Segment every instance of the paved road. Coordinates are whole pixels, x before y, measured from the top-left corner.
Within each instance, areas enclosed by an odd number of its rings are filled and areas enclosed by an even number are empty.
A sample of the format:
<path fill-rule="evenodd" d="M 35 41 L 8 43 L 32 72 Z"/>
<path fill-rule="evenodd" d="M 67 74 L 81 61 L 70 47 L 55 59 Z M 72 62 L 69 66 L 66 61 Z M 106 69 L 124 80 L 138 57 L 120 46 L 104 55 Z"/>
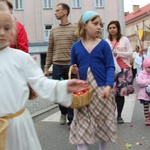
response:
<path fill-rule="evenodd" d="M 125 146 L 127 143 L 132 144 L 132 148 L 129 149 L 134 150 L 150 150 L 150 126 L 145 126 L 144 123 L 145 119 L 144 118 L 142 106 L 139 102 L 136 101 L 136 95 L 134 94 L 129 97 L 126 98 L 125 107 L 123 112 L 123 116 L 126 122 L 126 123 L 122 125 L 118 125 L 118 138 L 115 144 L 109 143 L 108 145 L 108 149 L 106 150 L 125 150 Z M 68 138 L 69 140 L 69 129 L 67 125 L 60 125 L 58 121 L 59 121 L 59 115 L 60 113 L 57 107 L 53 109 L 33 118 L 39 139 L 41 143 L 43 150 L 76 150 L 76 146 L 70 144 Z M 98 150 L 98 146 L 97 144 L 93 146 L 90 146 L 89 150 Z"/>
<path fill-rule="evenodd" d="M 37 131 L 38 136 L 42 146 L 43 150 L 76 150 L 76 146 L 70 144 L 69 141 L 69 129 L 67 125 L 60 125 L 59 122 L 60 113 L 58 108 L 57 105 L 55 105 L 46 100 L 43 100 L 39 98 L 35 99 L 37 100 L 27 102 L 27 107 L 30 111 Z M 109 143 L 108 146 L 107 150 L 126 150 L 125 146 L 127 143 L 132 144 L 132 148 L 128 149 L 135 150 L 150 150 L 150 126 L 145 126 L 144 123 L 145 119 L 144 118 L 142 106 L 137 100 L 136 102 L 136 94 L 133 94 L 128 97 L 126 97 L 125 106 L 123 112 L 123 117 L 126 123 L 122 125 L 118 125 L 118 138 L 115 144 Z M 89 147 L 89 150 L 98 150 L 98 146 L 97 144 Z"/>

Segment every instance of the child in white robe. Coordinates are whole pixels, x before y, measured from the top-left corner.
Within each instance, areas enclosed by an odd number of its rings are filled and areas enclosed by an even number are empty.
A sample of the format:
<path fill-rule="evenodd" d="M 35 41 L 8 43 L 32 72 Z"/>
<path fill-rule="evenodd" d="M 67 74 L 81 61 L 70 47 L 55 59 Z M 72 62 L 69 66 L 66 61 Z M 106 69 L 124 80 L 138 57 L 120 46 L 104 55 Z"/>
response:
<path fill-rule="evenodd" d="M 135 59 L 135 63 L 137 67 L 137 75 L 135 76 L 138 76 L 143 69 L 143 62 L 147 57 L 148 59 L 148 56 L 146 52 L 146 51 L 139 50 L 139 55 L 136 55 Z"/>
<path fill-rule="evenodd" d="M 32 58 L 30 55 L 21 51 L 8 47 L 13 28 L 13 20 L 7 8 L 4 4 L 0 3 L 0 118 L 7 119 L 8 123 L 7 134 L 6 146 L 6 150 L 42 150 L 41 146 L 38 139 L 29 111 L 25 108 L 29 95 L 29 90 L 28 83 L 33 89 L 41 98 L 46 99 L 52 102 L 55 102 L 67 107 L 71 104 L 72 100 L 72 92 L 82 90 L 88 88 L 87 82 L 75 79 L 59 81 L 46 78 L 43 73 L 41 69 Z"/>

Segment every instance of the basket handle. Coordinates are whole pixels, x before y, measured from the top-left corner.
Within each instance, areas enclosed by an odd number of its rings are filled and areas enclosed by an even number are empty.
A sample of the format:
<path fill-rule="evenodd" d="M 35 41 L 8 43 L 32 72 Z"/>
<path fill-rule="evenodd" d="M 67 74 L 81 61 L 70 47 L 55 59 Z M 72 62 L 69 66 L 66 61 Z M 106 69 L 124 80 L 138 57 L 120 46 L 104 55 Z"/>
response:
<path fill-rule="evenodd" d="M 70 66 L 68 74 L 68 79 L 71 79 L 72 68 L 73 66 L 74 65 Z M 79 73 L 75 74 L 77 75 L 77 79 L 80 79 L 80 77 Z"/>

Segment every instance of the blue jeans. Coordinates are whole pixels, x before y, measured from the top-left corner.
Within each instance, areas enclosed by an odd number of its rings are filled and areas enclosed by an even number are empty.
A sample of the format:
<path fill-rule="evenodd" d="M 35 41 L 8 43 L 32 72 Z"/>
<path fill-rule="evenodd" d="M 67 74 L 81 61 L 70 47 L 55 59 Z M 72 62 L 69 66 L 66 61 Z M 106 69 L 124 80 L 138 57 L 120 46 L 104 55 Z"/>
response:
<path fill-rule="evenodd" d="M 67 65 L 57 65 L 53 64 L 53 66 L 52 79 L 57 79 L 58 80 L 65 79 L 63 80 L 68 79 L 68 75 L 69 67 L 71 66 Z M 59 104 L 59 108 L 61 112 L 61 114 L 66 115 L 67 115 L 67 118 L 69 122 L 68 124 L 70 125 L 73 119 L 73 114 L 74 116 L 73 111 L 73 109 L 64 107 L 60 105 Z"/>

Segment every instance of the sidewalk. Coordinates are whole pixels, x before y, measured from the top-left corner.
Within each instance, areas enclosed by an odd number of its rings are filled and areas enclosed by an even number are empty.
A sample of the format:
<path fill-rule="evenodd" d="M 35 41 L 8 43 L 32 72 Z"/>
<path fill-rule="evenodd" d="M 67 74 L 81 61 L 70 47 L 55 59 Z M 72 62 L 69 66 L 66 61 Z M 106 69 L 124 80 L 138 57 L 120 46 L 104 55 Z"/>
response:
<path fill-rule="evenodd" d="M 54 105 L 56 104 L 50 102 L 50 101 L 42 99 L 38 97 L 39 98 L 35 98 L 37 99 L 27 101 L 26 106 L 30 112 L 32 116 L 33 117 L 41 114 L 54 108 L 55 107 L 57 107 L 57 105 Z"/>

